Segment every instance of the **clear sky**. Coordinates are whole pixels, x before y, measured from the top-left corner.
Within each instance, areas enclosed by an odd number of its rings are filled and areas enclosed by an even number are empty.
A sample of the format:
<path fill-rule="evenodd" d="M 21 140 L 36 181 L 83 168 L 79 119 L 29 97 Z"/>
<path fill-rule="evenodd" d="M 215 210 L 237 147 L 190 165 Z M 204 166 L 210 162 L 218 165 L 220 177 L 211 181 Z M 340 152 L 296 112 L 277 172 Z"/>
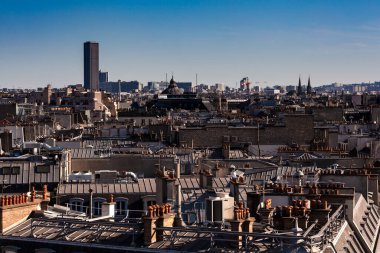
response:
<path fill-rule="evenodd" d="M 195 81 L 195 74 L 198 73 L 198 82 L 210 84 L 221 82 L 234 87 L 241 78 L 247 76 L 254 82 L 260 82 L 261 86 L 279 84 L 296 84 L 300 74 L 304 84 L 310 73 L 313 85 L 337 82 L 347 83 L 380 80 L 380 1 L 320 0 L 189 0 L 158 0 L 154 1 L 142 0 L 131 1 L 127 0 L 91 0 L 87 1 L 73 0 L 0 0 L 0 87 L 28 88 L 41 87 L 49 83 L 56 87 L 83 82 L 83 42 L 90 40 L 100 42 L 100 69 L 109 72 L 110 80 L 138 80 L 144 82 L 165 79 L 165 73 L 173 73 L 177 81 Z"/>

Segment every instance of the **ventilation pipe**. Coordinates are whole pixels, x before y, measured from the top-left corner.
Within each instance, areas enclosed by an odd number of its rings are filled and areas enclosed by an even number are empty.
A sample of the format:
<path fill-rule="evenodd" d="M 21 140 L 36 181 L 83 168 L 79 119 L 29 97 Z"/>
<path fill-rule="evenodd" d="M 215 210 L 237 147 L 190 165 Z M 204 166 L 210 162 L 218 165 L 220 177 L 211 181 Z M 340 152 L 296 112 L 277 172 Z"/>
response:
<path fill-rule="evenodd" d="M 138 178 L 136 174 L 132 172 L 126 172 L 125 175 L 127 177 L 131 177 L 134 182 L 137 182 L 138 180 Z"/>

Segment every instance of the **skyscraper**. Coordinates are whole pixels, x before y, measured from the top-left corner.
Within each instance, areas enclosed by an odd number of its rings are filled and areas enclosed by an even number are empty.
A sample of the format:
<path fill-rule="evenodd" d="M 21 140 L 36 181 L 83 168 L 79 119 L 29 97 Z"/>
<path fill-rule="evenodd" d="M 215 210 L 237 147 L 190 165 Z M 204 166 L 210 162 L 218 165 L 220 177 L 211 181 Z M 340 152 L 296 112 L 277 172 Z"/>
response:
<path fill-rule="evenodd" d="M 89 41 L 84 43 L 84 88 L 87 89 L 96 91 L 99 90 L 99 44 L 96 42 L 89 42 Z"/>

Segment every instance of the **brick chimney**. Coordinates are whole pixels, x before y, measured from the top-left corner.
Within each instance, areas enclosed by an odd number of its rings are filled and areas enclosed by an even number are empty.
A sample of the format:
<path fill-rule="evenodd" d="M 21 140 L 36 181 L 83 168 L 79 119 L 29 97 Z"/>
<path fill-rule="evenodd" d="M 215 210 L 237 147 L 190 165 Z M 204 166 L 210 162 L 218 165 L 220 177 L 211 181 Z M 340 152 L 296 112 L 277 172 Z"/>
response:
<path fill-rule="evenodd" d="M 23 221 L 34 211 L 39 210 L 46 210 L 50 199 L 48 197 L 47 187 L 45 185 L 43 189 L 42 198 L 38 197 L 33 186 L 32 192 L 28 193 L 24 193 L 15 195 L 2 195 L 0 199 L 0 232 L 2 233 L 6 230 Z"/>
<path fill-rule="evenodd" d="M 156 228 L 165 227 L 172 227 L 174 222 L 175 214 L 172 212 L 170 204 L 164 204 L 162 205 L 153 205 L 148 207 L 148 215 L 143 217 L 144 231 L 144 241 L 145 245 L 149 245 L 158 241 L 163 241 L 163 231 L 156 230 Z"/>
<path fill-rule="evenodd" d="M 328 205 L 327 201 L 315 200 L 314 199 L 311 203 L 310 221 L 312 221 L 312 222 L 318 219 L 320 225 L 321 224 L 325 224 L 328 220 L 330 211 L 332 210 L 329 207 L 328 209 Z"/>
<path fill-rule="evenodd" d="M 249 208 L 244 207 L 244 206 L 243 202 L 239 202 L 237 207 L 235 207 L 234 212 L 234 219 L 230 221 L 231 227 L 231 231 L 240 233 L 243 232 L 252 233 L 253 231 L 253 224 L 256 218 L 250 217 L 250 213 Z M 241 245 L 243 245 L 243 237 L 240 235 L 234 235 L 233 238 L 234 242 L 233 243 L 236 248 L 240 248 Z"/>

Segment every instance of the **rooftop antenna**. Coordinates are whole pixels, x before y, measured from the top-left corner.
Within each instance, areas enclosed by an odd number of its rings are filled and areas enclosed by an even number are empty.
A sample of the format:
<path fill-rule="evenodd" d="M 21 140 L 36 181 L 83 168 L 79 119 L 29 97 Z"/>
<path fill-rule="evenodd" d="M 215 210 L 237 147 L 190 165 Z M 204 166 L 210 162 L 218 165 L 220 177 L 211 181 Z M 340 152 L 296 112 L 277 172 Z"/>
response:
<path fill-rule="evenodd" d="M 166 84 L 168 82 L 167 73 L 166 74 Z"/>
<path fill-rule="evenodd" d="M 198 85 L 198 81 L 197 74 L 196 72 L 196 87 Z"/>

